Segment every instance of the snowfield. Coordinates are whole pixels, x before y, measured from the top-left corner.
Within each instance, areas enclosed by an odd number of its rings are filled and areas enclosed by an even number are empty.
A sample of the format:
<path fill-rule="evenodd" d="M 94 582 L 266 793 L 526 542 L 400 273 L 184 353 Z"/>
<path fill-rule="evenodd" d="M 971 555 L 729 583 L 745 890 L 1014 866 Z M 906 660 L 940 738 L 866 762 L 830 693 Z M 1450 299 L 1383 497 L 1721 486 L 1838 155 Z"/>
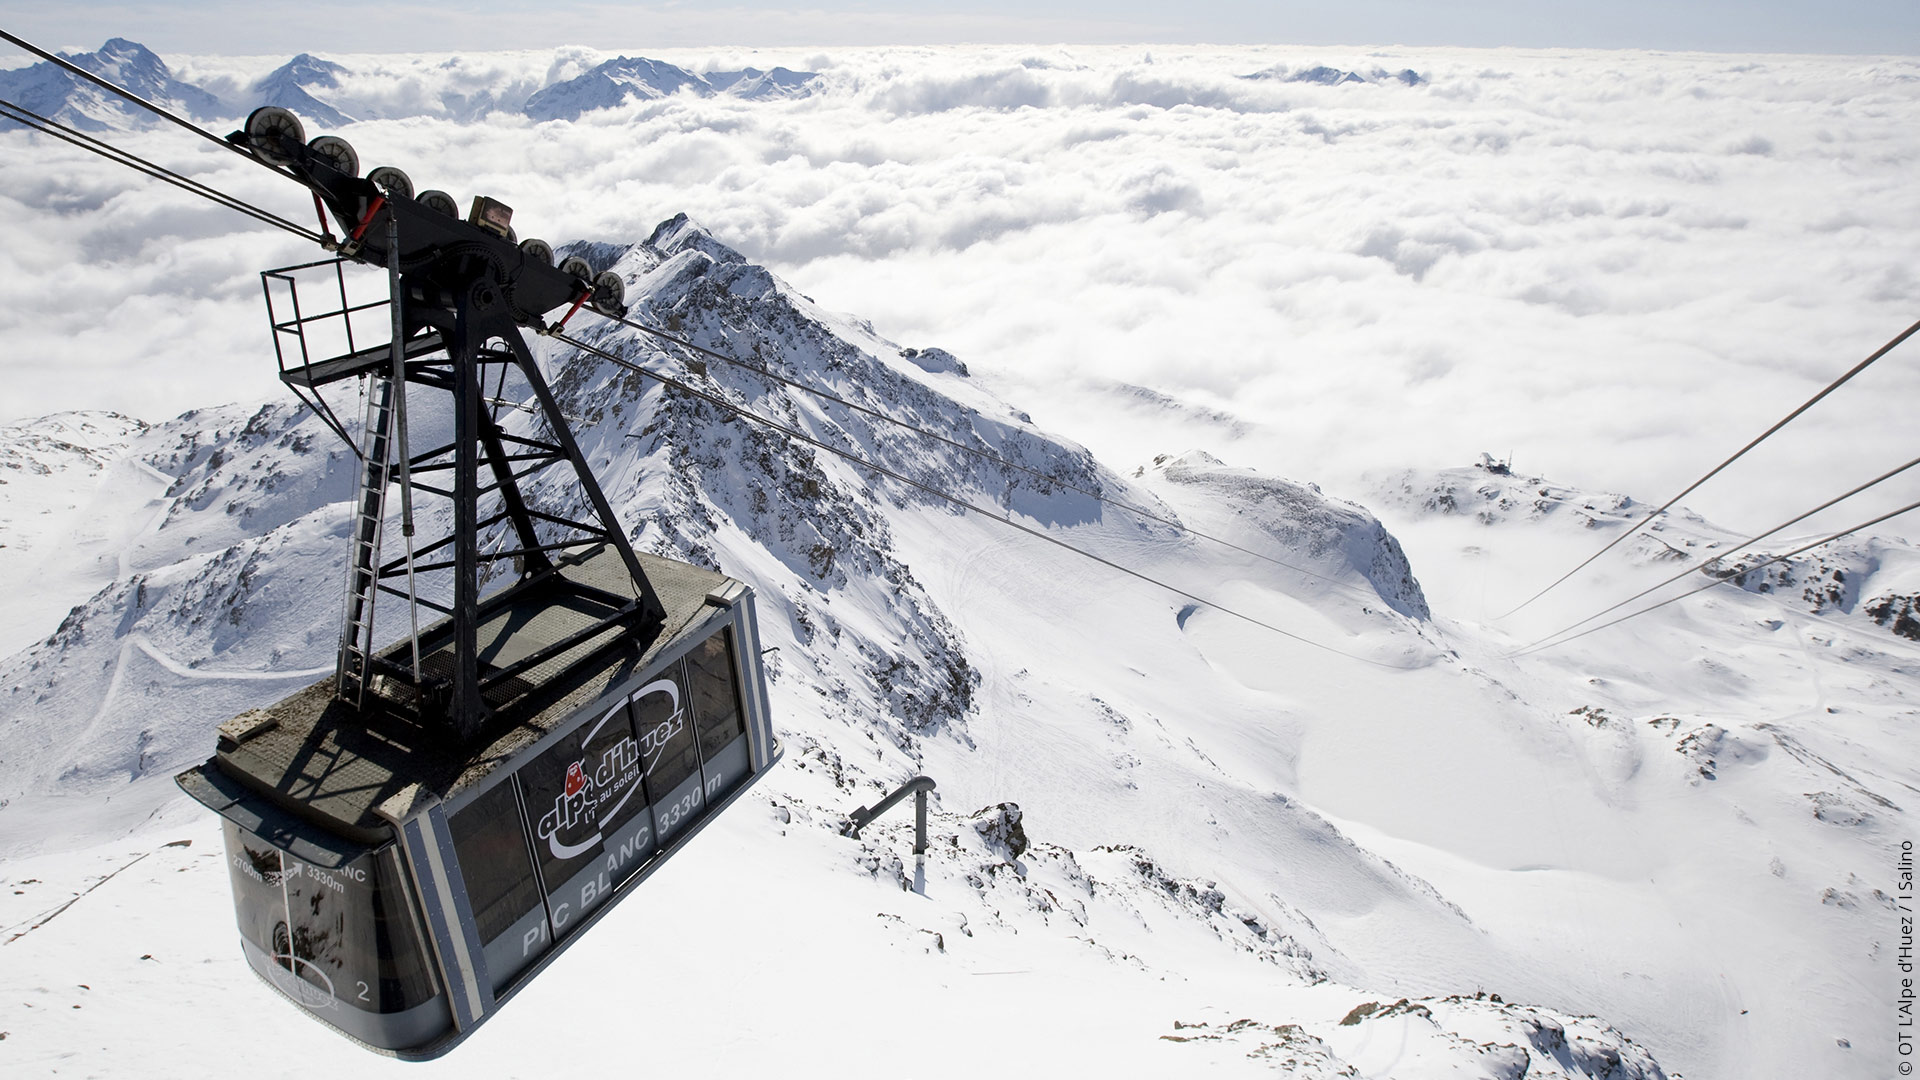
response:
<path fill-rule="evenodd" d="M 590 343 L 975 505 L 971 512 L 546 337 L 535 348 L 587 458 L 637 547 L 722 570 L 754 586 L 783 763 L 448 1058 L 412 1066 L 367 1054 L 282 1002 L 242 961 L 217 826 L 171 779 L 212 752 L 215 725 L 332 673 L 355 457 L 272 381 L 255 272 L 314 254 L 13 131 L 0 131 L 4 369 L 20 395 L 0 447 L 0 1074 L 201 1076 L 241 1048 L 283 1070 L 522 1076 L 641 1067 L 696 1076 L 1256 1076 L 1614 1080 L 1890 1076 L 1920 768 L 1920 563 L 1906 518 L 1762 569 L 1761 561 L 1910 498 L 1825 515 L 1734 555 L 1743 538 L 1910 455 L 1914 363 L 1906 350 L 1536 605 L 1510 610 L 1915 316 L 1914 60 L 1426 50 L 883 49 L 613 56 L 585 49 L 446 56 L 159 57 L 116 39 L 91 60 L 202 116 L 270 95 L 429 186 L 505 197 L 525 227 L 624 277 L 635 316 L 745 363 L 719 364 L 584 313 L 571 326 Z M 0 71 L 0 89 L 281 212 L 306 211 L 278 179 L 22 67 Z M 847 815 L 919 773 L 935 778 L 932 851 L 916 860 L 906 811 L 844 837 Z M 1720 587 L 1548 650 L 1529 646 L 1684 569 L 1654 600 L 1724 575 Z M 416 439 L 450 422 L 420 395 Z M 1468 463 L 1518 448 L 1517 470 Z M 389 602 L 377 637 L 403 632 Z"/>

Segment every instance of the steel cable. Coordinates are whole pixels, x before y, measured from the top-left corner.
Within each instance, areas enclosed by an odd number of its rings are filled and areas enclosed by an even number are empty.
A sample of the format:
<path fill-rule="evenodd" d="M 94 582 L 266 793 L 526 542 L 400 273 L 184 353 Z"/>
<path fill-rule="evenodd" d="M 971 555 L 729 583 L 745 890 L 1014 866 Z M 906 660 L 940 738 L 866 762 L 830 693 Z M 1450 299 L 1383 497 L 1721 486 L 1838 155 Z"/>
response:
<path fill-rule="evenodd" d="M 87 80 L 149 112 L 223 148 L 276 173 L 299 181 L 292 173 L 268 162 L 160 106 L 110 81 L 82 68 L 63 57 L 39 47 L 0 28 L 0 37 L 74 75 Z"/>
<path fill-rule="evenodd" d="M 1528 606 L 1570 578 L 1673 506 L 1682 498 L 1698 488 L 1734 462 L 1920 330 L 1920 322 L 1916 322 L 1836 379 L 1732 455 L 1580 563 L 1532 596 L 1496 619 L 1505 619 Z"/>
<path fill-rule="evenodd" d="M 1749 538 L 1704 564 L 1691 567 L 1609 607 L 1552 633 L 1545 635 L 1520 651 L 1531 649 L 1614 611 L 1695 572 L 1708 573 L 1707 568 L 1745 549 L 1851 497 L 1920 464 L 1920 458 L 1916 458 L 1904 464 L 1860 485 L 1762 533 Z"/>
<path fill-rule="evenodd" d="M 786 436 L 849 461 L 857 467 L 915 488 L 950 504 L 1012 528 L 1177 595 L 1311 647 L 1377 667 L 1402 671 L 1398 666 L 1348 652 L 1302 636 L 1180 588 L 1066 542 L 1040 529 L 1028 526 L 887 467 L 871 462 L 851 451 L 830 444 L 776 420 L 755 413 L 742 406 L 556 330 L 548 333 L 555 339 L 734 414 L 745 420 L 781 432 Z"/>
<path fill-rule="evenodd" d="M 1365 599 L 1376 600 L 1380 597 L 1319 572 L 1310 570 L 1207 533 L 1135 505 L 1080 486 L 1043 471 L 902 420 L 874 408 L 865 406 L 823 389 L 778 374 L 763 364 L 746 361 L 705 347 L 646 324 L 587 308 L 591 313 L 721 362 L 744 368 L 774 382 L 811 395 L 958 450 L 982 460 L 1023 473 L 1192 536 L 1314 578 Z"/>
<path fill-rule="evenodd" d="M 1699 588 L 1681 594 L 1561 640 L 1542 645 L 1536 644 L 1507 655 L 1514 658 L 1562 645 L 1639 616 L 1767 567 L 1885 521 L 1920 508 L 1920 500 L 1833 534 L 1743 570 L 1731 572 Z"/>

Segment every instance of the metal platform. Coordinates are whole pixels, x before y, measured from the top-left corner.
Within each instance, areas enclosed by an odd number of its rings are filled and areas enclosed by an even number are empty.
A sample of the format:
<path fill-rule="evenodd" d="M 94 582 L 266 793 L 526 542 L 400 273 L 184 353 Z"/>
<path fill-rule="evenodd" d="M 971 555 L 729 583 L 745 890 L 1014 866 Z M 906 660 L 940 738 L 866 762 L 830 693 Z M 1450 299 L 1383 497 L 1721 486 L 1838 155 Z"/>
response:
<path fill-rule="evenodd" d="M 392 352 L 389 342 L 383 342 L 354 352 L 314 363 L 283 367 L 280 379 L 291 387 L 310 389 L 351 378 L 379 373 L 390 365 Z M 412 360 L 443 350 L 446 344 L 439 333 L 429 332 L 405 341 L 404 346 L 405 359 Z"/>

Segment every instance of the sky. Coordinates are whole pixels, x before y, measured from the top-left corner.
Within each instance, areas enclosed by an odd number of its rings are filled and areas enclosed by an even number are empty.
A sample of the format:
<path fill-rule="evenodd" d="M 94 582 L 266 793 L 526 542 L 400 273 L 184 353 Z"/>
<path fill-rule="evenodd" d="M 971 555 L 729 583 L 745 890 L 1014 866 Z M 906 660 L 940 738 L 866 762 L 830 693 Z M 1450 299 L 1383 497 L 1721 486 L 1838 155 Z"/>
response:
<path fill-rule="evenodd" d="M 459 5 L 349 1 L 326 4 L 193 0 L 177 3 L 56 5 L 10 0 L 0 4 L 0 26 L 59 46 L 93 46 L 110 36 L 129 36 L 162 51 L 248 53 L 315 51 L 387 52 L 585 45 L 606 49 L 738 45 L 766 46 L 991 43 L 1166 43 L 1615 48 L 1764 52 L 1909 54 L 1920 50 L 1920 8 L 1907 0 L 1623 0 L 1601 5 L 1582 0 L 1477 0 L 1437 3 L 1420 0 L 1232 0 L 1170 5 L 1134 0 L 966 0 L 936 5 L 830 0 L 815 3 L 741 2 L 628 5 L 567 0 L 538 4 L 480 0 Z"/>

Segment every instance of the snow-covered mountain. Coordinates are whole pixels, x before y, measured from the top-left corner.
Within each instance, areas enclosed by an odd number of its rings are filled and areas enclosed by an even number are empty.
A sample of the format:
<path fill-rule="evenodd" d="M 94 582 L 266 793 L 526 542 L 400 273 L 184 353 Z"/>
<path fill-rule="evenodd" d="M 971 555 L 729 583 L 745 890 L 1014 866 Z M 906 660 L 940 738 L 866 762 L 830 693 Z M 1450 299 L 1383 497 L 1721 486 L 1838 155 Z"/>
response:
<path fill-rule="evenodd" d="M 263 104 L 289 108 L 319 129 L 341 127 L 358 120 L 432 116 L 467 121 L 498 111 L 518 112 L 538 120 L 576 120 L 588 112 L 680 93 L 762 100 L 802 97 L 812 92 L 821 77 L 784 68 L 714 70 L 697 73 L 656 59 L 622 56 L 600 62 L 576 75 L 558 55 L 543 81 L 489 78 L 479 86 L 443 72 L 435 84 L 396 88 L 390 75 L 376 76 L 365 86 L 350 66 L 303 52 L 260 78 L 237 82 L 223 78 L 214 89 L 178 79 L 158 56 L 138 43 L 115 37 L 95 52 L 61 56 L 158 104 L 199 120 L 237 119 Z M 0 72 L 0 96 L 39 114 L 90 131 L 147 127 L 159 121 L 151 114 L 45 61 Z"/>
<path fill-rule="evenodd" d="M 0 622 L 0 652 L 13 653 L 41 635 L 83 594 L 90 594 L 122 573 L 119 553 L 129 537 L 126 511 L 141 489 L 157 491 L 162 482 L 129 454 L 135 440 L 151 426 L 138 419 L 108 412 L 62 414 L 0 428 L 0 579 L 9 583 L 8 619 Z"/>
<path fill-rule="evenodd" d="M 1776 562 L 1775 558 L 1804 545 L 1811 537 L 1773 538 L 1756 545 L 1742 546 L 1745 539 L 1679 507 L 1639 532 L 1625 544 L 1625 558 L 1638 565 L 1664 571 L 1663 577 L 1683 568 L 1699 571 L 1673 586 L 1673 592 L 1697 588 L 1713 578 L 1726 579 L 1732 587 L 1786 603 L 1809 614 L 1867 620 L 1902 637 L 1920 640 L 1920 562 L 1909 543 L 1867 535 L 1849 537 Z M 1485 526 L 1554 522 L 1592 531 L 1630 528 L 1651 509 L 1624 495 L 1589 493 L 1506 471 L 1476 467 L 1397 474 L 1379 485 L 1383 503 L 1416 513 L 1442 517 L 1463 516 Z"/>
<path fill-rule="evenodd" d="M 159 122 L 153 115 L 90 82 L 44 61 L 26 67 L 0 71 L 0 97 L 41 115 L 89 132 L 146 126 Z M 143 45 L 115 37 L 92 53 L 59 54 L 75 66 L 108 80 L 153 103 L 191 117 L 209 119 L 227 114 L 221 102 L 208 91 L 175 78 L 165 62 Z"/>
<path fill-rule="evenodd" d="M 575 120 L 588 111 L 616 107 L 635 100 L 653 100 L 684 92 L 704 97 L 722 93 L 750 100 L 805 96 L 818 76 L 807 72 L 794 72 L 784 68 L 762 71 L 751 68 L 700 75 L 661 61 L 623 56 L 607 61 L 574 78 L 549 85 L 528 99 L 521 111 L 535 120 Z"/>
<path fill-rule="evenodd" d="M 340 76 L 350 73 L 343 65 L 301 53 L 253 85 L 253 106 L 273 105 L 291 110 L 308 121 L 327 127 L 344 126 L 355 119 L 314 96 L 313 91 L 333 91 L 340 87 Z"/>
<path fill-rule="evenodd" d="M 1366 506 L 1195 450 L 1111 463 L 1037 427 L 942 348 L 886 341 L 860 320 L 826 311 L 682 215 L 638 243 L 573 248 L 625 277 L 635 316 L 749 364 L 704 363 L 620 326 L 580 316 L 587 340 L 1220 606 L 1210 606 L 1032 539 L 588 355 L 548 342 L 541 357 L 610 500 L 640 546 L 747 579 L 758 593 L 785 765 L 593 933 L 605 948 L 574 950 L 457 1053 L 430 1068 L 543 1072 L 570 1031 L 643 1028 L 655 1064 L 710 1074 L 865 1072 L 1178 1075 L 1209 1068 L 1308 1076 L 1649 1078 L 1872 1074 L 1891 1061 L 1880 994 L 1895 950 L 1892 867 L 1916 791 L 1909 729 L 1920 649 L 1900 619 L 1912 617 L 1915 553 L 1903 542 L 1863 539 L 1783 578 L 1720 589 L 1611 636 L 1516 660 L 1520 635 L 1460 615 L 1503 551 L 1591 542 L 1635 517 L 1639 503 L 1481 469 L 1409 470 L 1377 483 Z M 106 415 L 52 417 L 4 431 L 6 575 L 69 597 L 0 668 L 0 838 L 4 1053 L 31 1072 L 80 1056 L 100 1071 L 197 1072 L 217 1047 L 264 1034 L 314 1067 L 385 1068 L 279 1005 L 246 971 L 233 939 L 217 826 L 172 789 L 171 773 L 208 755 L 215 723 L 312 682 L 332 667 L 352 456 L 292 401 L 204 409 L 153 426 Z M 1651 581 L 1733 542 L 1709 522 L 1677 513 L 1636 543 L 1608 583 Z M 904 816 L 842 838 L 844 815 L 918 772 L 938 779 L 934 849 L 916 865 Z M 970 454 L 764 377 L 793 378 L 981 451 Z M 633 1013 L 633 958 L 675 987 Z M 624 1049 L 567 1039 L 571 1063 L 609 1063 Z M 693 912 L 738 936 L 684 933 L 676 920 Z"/>
<path fill-rule="evenodd" d="M 1407 86 L 1421 86 L 1429 80 L 1411 68 L 1392 71 L 1377 67 L 1365 73 L 1323 65 L 1293 66 L 1282 64 L 1240 77 L 1251 80 L 1265 80 L 1334 86 L 1339 85 L 1397 82 Z"/>

